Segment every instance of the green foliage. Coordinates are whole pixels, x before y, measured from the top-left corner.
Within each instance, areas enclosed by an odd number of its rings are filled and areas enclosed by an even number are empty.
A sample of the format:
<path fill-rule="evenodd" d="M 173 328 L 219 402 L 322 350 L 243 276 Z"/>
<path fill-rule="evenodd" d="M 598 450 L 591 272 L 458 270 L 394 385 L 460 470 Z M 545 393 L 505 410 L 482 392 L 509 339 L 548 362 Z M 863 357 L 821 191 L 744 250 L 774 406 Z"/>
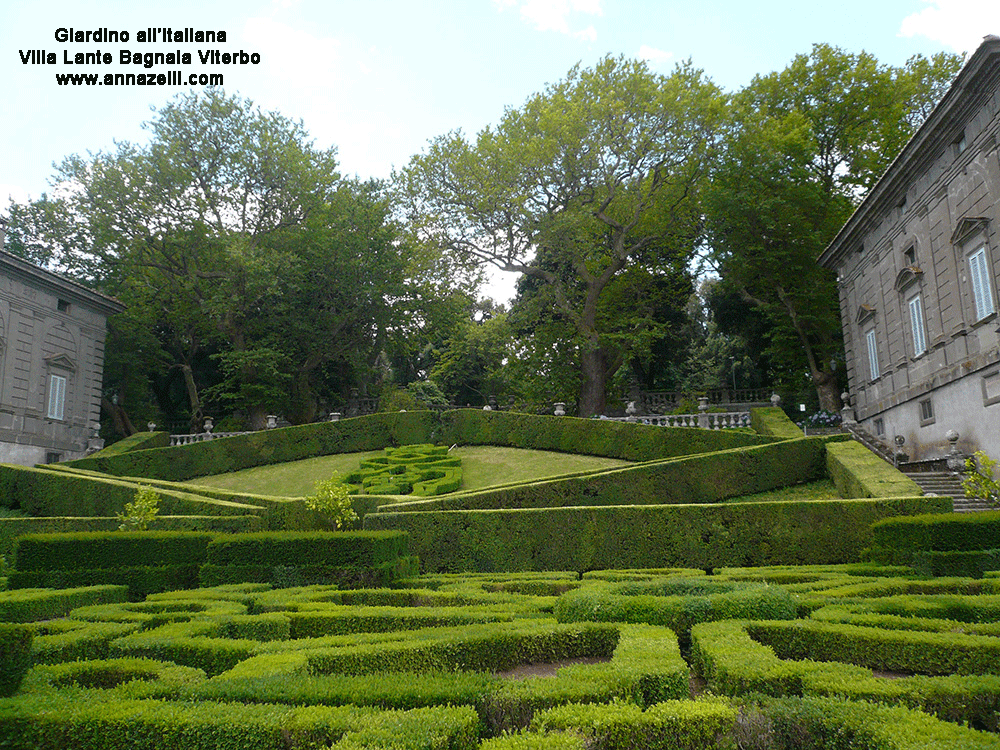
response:
<path fill-rule="evenodd" d="M 124 512 L 117 516 L 120 523 L 119 530 L 124 531 L 146 531 L 157 516 L 159 511 L 160 496 L 152 487 L 145 485 L 140 485 L 135 494 L 133 501 L 125 505 Z"/>
<path fill-rule="evenodd" d="M 751 409 L 751 426 L 758 434 L 783 439 L 795 439 L 803 436 L 802 430 L 795 425 L 780 408 L 775 407 Z"/>
<path fill-rule="evenodd" d="M 810 438 L 694 455 L 689 457 L 646 462 L 631 466 L 484 489 L 420 501 L 403 501 L 379 506 L 378 512 L 536 508 L 556 506 L 629 505 L 633 506 L 702 503 L 716 503 L 728 498 L 775 489 L 813 480 L 822 476 L 825 443 L 822 439 Z M 685 433 L 709 432 L 692 428 Z"/>
<path fill-rule="evenodd" d="M 344 483 L 352 485 L 353 490 L 362 494 L 430 496 L 453 492 L 461 486 L 462 478 L 461 459 L 456 456 L 449 456 L 449 449 L 445 446 L 434 446 L 427 443 L 394 448 L 385 448 L 382 456 L 375 456 L 362 460 L 360 469 L 345 476 Z"/>
<path fill-rule="evenodd" d="M 994 507 L 1000 507 L 1000 477 L 995 476 L 997 463 L 982 451 L 977 451 L 974 455 L 966 460 L 966 476 L 963 480 L 963 487 L 966 497 L 973 497 L 986 500 Z"/>
<path fill-rule="evenodd" d="M 688 595 L 663 595 L 643 594 L 629 591 L 627 586 L 604 588 L 585 587 L 561 596 L 555 605 L 554 614 L 559 622 L 598 621 L 644 623 L 669 627 L 679 635 L 687 637 L 692 626 L 700 622 L 733 619 L 794 619 L 797 615 L 797 607 L 788 592 L 772 587 L 751 584 L 736 587 L 730 592 L 710 594 L 697 591 Z"/>
<path fill-rule="evenodd" d="M 410 535 L 410 552 L 420 557 L 423 572 L 569 570 L 683 567 L 706 569 L 722 566 L 825 564 L 857 561 L 861 550 L 872 544 L 871 522 L 881 518 L 918 513 L 931 508 L 942 511 L 951 501 L 947 498 L 885 498 L 868 500 L 736 504 L 587 507 L 439 512 L 382 512 L 365 516 L 365 528 L 406 530 Z"/>
<path fill-rule="evenodd" d="M 842 442 L 832 442 L 827 444 L 827 472 L 835 483 L 841 495 L 846 498 L 883 497 L 916 497 L 922 495 L 922 490 L 914 481 L 880 458 L 856 441 L 846 440 Z"/>
<path fill-rule="evenodd" d="M 317 482 L 315 486 L 315 494 L 306 497 L 303 501 L 309 510 L 323 515 L 326 520 L 333 524 L 334 528 L 339 529 L 346 524 L 356 521 L 358 517 L 351 504 L 349 488 L 335 475 L 328 479 Z"/>
<path fill-rule="evenodd" d="M 915 130 L 914 111 L 925 110 L 929 99 L 941 93 L 940 82 L 950 79 L 960 61 L 954 55 L 912 59 L 903 69 L 882 65 L 868 52 L 852 53 L 824 44 L 815 44 L 810 54 L 797 55 L 783 71 L 757 76 L 732 102 L 733 125 L 706 197 L 712 264 L 722 277 L 722 287 L 736 293 L 753 306 L 765 325 L 768 358 L 782 382 L 799 389 L 804 371 L 808 373 L 822 409 L 836 413 L 840 407 L 837 362 L 844 359 L 835 275 L 814 262 L 850 215 L 859 192 L 872 186 Z"/>
<path fill-rule="evenodd" d="M 984 513 L 964 514 L 947 513 L 943 514 L 917 515 L 909 518 L 885 519 L 872 526 L 872 547 L 867 554 L 871 560 L 891 564 L 910 564 L 916 552 L 960 552 L 992 550 L 1000 547 L 1000 512 L 993 511 Z"/>
<path fill-rule="evenodd" d="M 12 695 L 17 689 L 32 663 L 31 656 L 31 645 L 33 637 L 33 632 L 31 628 L 23 625 L 0 622 L 0 698 Z"/>
<path fill-rule="evenodd" d="M 127 591 L 124 586 L 110 585 L 102 585 L 82 588 L 57 590 L 45 589 L 31 589 L 0 591 L 0 622 L 33 622 L 53 619 L 67 615 L 70 611 L 78 607 L 110 602 L 125 602 Z"/>
<path fill-rule="evenodd" d="M 133 451 L 153 448 L 166 447 L 170 445 L 169 432 L 139 432 L 118 441 L 91 455 L 104 457 L 123 454 Z"/>
<path fill-rule="evenodd" d="M 690 65 L 681 65 L 669 76 L 656 75 L 642 62 L 606 57 L 590 69 L 573 68 L 565 78 L 532 97 L 520 108 L 507 110 L 499 125 L 482 130 L 471 143 L 458 131 L 438 138 L 398 176 L 399 191 L 413 230 L 471 265 L 492 263 L 523 275 L 522 296 L 531 296 L 528 326 L 535 338 L 525 351 L 536 371 L 558 378 L 543 360 L 545 352 L 557 349 L 568 357 L 579 374 L 579 408 L 584 417 L 603 412 L 609 378 L 632 356 L 648 354 L 652 342 L 664 335 L 666 323 L 650 303 L 665 298 L 653 291 L 659 278 L 678 276 L 688 282 L 680 295 L 669 295 L 672 308 L 682 307 L 691 289 L 685 267 L 698 236 L 700 216 L 696 199 L 704 179 L 723 100 L 718 89 Z"/>

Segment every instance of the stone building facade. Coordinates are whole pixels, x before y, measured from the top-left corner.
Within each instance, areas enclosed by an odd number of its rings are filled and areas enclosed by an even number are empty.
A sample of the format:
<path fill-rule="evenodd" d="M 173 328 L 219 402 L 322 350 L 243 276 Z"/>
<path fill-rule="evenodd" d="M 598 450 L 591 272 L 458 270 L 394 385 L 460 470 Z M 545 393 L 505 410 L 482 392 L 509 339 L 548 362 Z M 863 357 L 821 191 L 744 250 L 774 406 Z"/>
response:
<path fill-rule="evenodd" d="M 82 457 L 95 439 L 99 419 L 107 317 L 124 309 L 120 303 L 0 250 L 0 462 L 29 465 Z"/>
<path fill-rule="evenodd" d="M 837 272 L 851 402 L 860 425 L 890 446 L 899 437 L 910 460 L 930 460 L 949 453 L 948 432 L 959 433 L 958 449 L 967 454 L 979 448 L 1000 459 L 1000 321 L 997 314 L 1000 264 L 1000 38 L 990 36 L 967 61 L 948 92 L 877 183 L 818 261 Z"/>

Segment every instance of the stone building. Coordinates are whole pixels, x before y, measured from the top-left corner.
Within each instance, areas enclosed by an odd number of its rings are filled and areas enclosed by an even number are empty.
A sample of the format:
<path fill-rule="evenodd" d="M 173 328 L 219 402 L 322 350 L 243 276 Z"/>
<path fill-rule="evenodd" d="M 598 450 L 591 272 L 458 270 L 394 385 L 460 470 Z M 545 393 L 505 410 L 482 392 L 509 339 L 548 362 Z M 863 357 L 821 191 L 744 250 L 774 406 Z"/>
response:
<path fill-rule="evenodd" d="M 968 60 L 944 97 L 887 170 L 819 259 L 821 265 L 837 271 L 851 404 L 856 418 L 867 431 L 889 445 L 901 437 L 910 460 L 931 460 L 949 453 L 948 432 L 959 433 L 958 449 L 967 454 L 979 448 L 1000 459 L 1000 325 L 997 300 L 1000 270 L 1000 38 L 990 35 Z"/>
<path fill-rule="evenodd" d="M 97 446 L 96 433 L 99 421 L 107 317 L 125 309 L 119 302 L 2 251 L 3 227 L 0 223 L 0 462 L 29 465 L 82 457 L 90 446 Z"/>

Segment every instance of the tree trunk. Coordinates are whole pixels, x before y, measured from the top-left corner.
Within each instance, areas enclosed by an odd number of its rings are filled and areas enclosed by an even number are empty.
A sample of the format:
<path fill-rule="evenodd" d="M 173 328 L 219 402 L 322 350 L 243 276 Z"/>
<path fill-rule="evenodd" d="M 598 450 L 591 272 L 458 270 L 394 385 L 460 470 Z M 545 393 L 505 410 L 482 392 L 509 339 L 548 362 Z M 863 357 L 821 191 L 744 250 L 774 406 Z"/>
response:
<path fill-rule="evenodd" d="M 811 374 L 814 385 L 816 389 L 820 408 L 832 414 L 839 414 L 842 406 L 836 374 L 834 371 L 814 371 Z"/>
<path fill-rule="evenodd" d="M 264 406 L 256 405 L 248 408 L 248 416 L 247 418 L 249 430 L 254 431 L 264 430 L 267 426 L 267 410 Z"/>
<path fill-rule="evenodd" d="M 102 395 L 101 402 L 101 406 L 104 412 L 110 416 L 114 425 L 115 432 L 122 437 L 129 437 L 137 432 L 128 415 L 123 408 L 106 397 Z"/>
<path fill-rule="evenodd" d="M 183 375 L 185 386 L 189 401 L 190 415 L 189 431 L 193 434 L 201 433 L 202 429 L 204 416 L 197 386 L 194 379 L 192 369 L 189 364 L 186 363 L 179 365 Z"/>
<path fill-rule="evenodd" d="M 607 370 L 604 352 L 598 348 L 593 349 L 584 349 L 581 353 L 581 371 L 582 381 L 580 389 L 579 406 L 578 412 L 580 417 L 588 417 L 603 414 L 606 406 L 606 376 Z"/>

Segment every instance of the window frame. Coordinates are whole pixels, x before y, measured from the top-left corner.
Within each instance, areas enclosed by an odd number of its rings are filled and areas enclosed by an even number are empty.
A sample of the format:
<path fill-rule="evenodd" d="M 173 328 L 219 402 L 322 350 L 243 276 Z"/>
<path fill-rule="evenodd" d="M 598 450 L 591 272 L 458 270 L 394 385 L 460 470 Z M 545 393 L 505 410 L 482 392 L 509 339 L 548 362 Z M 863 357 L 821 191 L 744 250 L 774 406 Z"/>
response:
<path fill-rule="evenodd" d="M 46 417 L 48 419 L 59 421 L 64 421 L 65 415 L 66 396 L 68 383 L 68 376 L 50 373 L 48 386 Z"/>
<path fill-rule="evenodd" d="M 911 328 L 911 332 L 913 343 L 914 358 L 920 357 L 928 351 L 925 325 L 921 294 L 918 293 L 910 298 L 907 302 L 910 316 Z"/>
<path fill-rule="evenodd" d="M 881 376 L 878 358 L 877 347 L 877 338 L 875 328 L 870 328 L 865 335 L 868 352 L 869 380 L 871 382 L 878 380 Z"/>
<path fill-rule="evenodd" d="M 992 284 L 990 282 L 990 265 L 985 242 L 981 242 L 973 251 L 966 256 L 968 267 L 974 317 L 974 322 L 980 322 L 996 312 L 996 306 L 994 301 Z"/>

